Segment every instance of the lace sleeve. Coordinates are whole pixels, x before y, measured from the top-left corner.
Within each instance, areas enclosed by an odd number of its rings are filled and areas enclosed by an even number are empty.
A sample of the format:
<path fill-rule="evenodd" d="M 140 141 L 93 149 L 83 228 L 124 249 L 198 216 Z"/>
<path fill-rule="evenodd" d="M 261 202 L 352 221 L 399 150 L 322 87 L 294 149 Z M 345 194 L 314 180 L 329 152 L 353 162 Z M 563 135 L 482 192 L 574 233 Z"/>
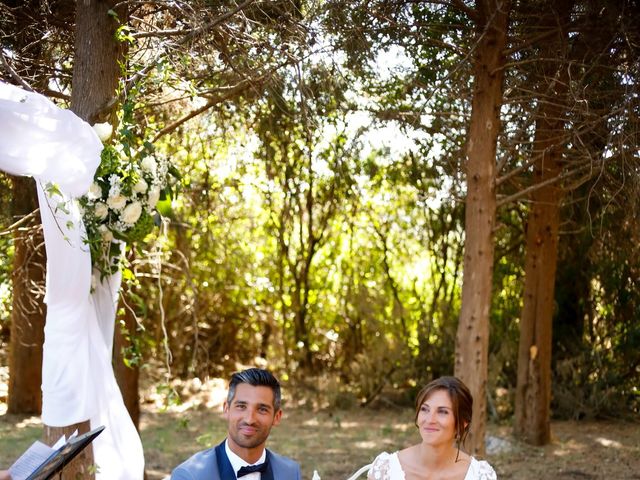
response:
<path fill-rule="evenodd" d="M 383 452 L 377 456 L 372 465 L 368 473 L 367 478 L 369 480 L 386 480 L 390 479 L 390 459 L 391 455 L 386 452 Z"/>
<path fill-rule="evenodd" d="M 493 468 L 488 462 L 484 461 L 476 461 L 475 475 L 472 480 L 497 480 L 497 475 Z"/>

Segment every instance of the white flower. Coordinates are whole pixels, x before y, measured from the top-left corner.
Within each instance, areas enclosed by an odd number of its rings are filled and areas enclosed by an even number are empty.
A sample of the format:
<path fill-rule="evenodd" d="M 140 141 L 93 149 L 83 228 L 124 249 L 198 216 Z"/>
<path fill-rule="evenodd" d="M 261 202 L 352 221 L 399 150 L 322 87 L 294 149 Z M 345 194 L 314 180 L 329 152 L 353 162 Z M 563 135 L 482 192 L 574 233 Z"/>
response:
<path fill-rule="evenodd" d="M 150 189 L 148 199 L 148 205 L 149 209 L 154 209 L 159 200 L 161 192 L 159 186 L 155 186 Z"/>
<path fill-rule="evenodd" d="M 106 142 L 110 138 L 112 134 L 113 128 L 111 124 L 107 122 L 103 123 L 95 123 L 92 127 L 102 142 Z"/>
<path fill-rule="evenodd" d="M 94 209 L 94 213 L 96 217 L 102 220 L 102 219 L 107 218 L 106 217 L 108 213 L 108 209 L 107 205 L 102 202 L 97 202 L 95 205 Z"/>
<path fill-rule="evenodd" d="M 114 174 L 111 174 L 108 179 L 108 182 L 110 186 L 108 196 L 113 197 L 113 196 L 117 196 L 120 194 L 121 190 L 121 179 L 118 175 Z"/>
<path fill-rule="evenodd" d="M 142 178 L 141 177 L 133 187 L 133 191 L 136 193 L 144 193 L 148 190 L 148 185 L 146 181 Z"/>
<path fill-rule="evenodd" d="M 157 165 L 155 160 L 153 157 L 149 156 L 144 158 L 141 163 L 141 166 L 143 170 L 148 172 L 154 174 L 157 168 Z"/>
<path fill-rule="evenodd" d="M 100 186 L 97 183 L 93 182 L 89 188 L 89 190 L 87 194 L 87 198 L 90 200 L 95 200 L 101 198 L 102 194 L 102 190 Z"/>
<path fill-rule="evenodd" d="M 117 194 L 119 195 L 111 196 L 107 199 L 107 204 L 111 209 L 116 210 L 120 210 L 126 206 L 127 200 L 125 196 Z"/>
<path fill-rule="evenodd" d="M 109 242 L 113 240 L 113 233 L 109 230 L 107 226 L 103 224 L 98 227 L 98 229 L 100 233 L 102 238 L 105 242 Z"/>
<path fill-rule="evenodd" d="M 133 225 L 139 219 L 142 212 L 142 205 L 137 201 L 132 203 L 131 203 L 125 207 L 121 217 L 125 223 Z"/>

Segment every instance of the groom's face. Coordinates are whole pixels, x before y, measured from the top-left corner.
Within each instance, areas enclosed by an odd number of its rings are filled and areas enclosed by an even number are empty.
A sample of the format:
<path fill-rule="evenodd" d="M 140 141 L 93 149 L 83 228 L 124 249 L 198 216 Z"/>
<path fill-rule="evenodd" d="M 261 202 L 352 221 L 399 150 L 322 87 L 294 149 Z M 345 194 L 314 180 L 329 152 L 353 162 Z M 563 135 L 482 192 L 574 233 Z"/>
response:
<path fill-rule="evenodd" d="M 280 422 L 282 411 L 274 409 L 274 394 L 271 388 L 263 386 L 257 386 L 241 383 L 236 386 L 235 394 L 230 403 L 225 402 L 224 413 L 228 423 L 228 437 L 231 450 L 242 458 L 252 463 L 246 456 L 252 457 L 256 454 L 261 454 L 272 427 Z"/>

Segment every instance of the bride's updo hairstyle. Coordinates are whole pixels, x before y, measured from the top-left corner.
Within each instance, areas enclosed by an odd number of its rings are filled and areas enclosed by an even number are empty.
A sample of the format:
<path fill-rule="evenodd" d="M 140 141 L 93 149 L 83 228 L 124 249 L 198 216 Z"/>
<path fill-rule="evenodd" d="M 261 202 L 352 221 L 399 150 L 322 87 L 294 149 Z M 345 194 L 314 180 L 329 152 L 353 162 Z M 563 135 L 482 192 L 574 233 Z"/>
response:
<path fill-rule="evenodd" d="M 420 390 L 416 398 L 415 413 L 414 423 L 417 425 L 418 415 L 423 404 L 432 393 L 439 390 L 443 390 L 448 392 L 452 405 L 455 422 L 456 440 L 458 447 L 463 444 L 469 431 L 472 418 L 472 414 L 473 398 L 467 386 L 460 380 L 456 377 L 450 376 L 444 376 L 432 381 Z"/>

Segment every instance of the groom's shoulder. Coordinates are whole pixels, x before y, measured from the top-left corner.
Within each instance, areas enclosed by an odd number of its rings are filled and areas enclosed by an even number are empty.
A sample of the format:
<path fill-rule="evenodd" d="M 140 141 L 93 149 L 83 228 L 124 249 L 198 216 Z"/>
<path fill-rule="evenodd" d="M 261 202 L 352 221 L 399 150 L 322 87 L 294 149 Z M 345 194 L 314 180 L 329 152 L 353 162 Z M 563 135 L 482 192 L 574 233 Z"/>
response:
<path fill-rule="evenodd" d="M 175 468 L 171 476 L 172 480 L 192 479 L 207 478 L 211 475 L 212 469 L 215 465 L 217 471 L 215 448 L 211 448 L 196 453 Z"/>
<path fill-rule="evenodd" d="M 283 469 L 289 472 L 299 472 L 300 468 L 299 464 L 294 460 L 274 452 L 272 450 L 268 450 L 272 456 L 272 461 L 273 465 Z"/>

